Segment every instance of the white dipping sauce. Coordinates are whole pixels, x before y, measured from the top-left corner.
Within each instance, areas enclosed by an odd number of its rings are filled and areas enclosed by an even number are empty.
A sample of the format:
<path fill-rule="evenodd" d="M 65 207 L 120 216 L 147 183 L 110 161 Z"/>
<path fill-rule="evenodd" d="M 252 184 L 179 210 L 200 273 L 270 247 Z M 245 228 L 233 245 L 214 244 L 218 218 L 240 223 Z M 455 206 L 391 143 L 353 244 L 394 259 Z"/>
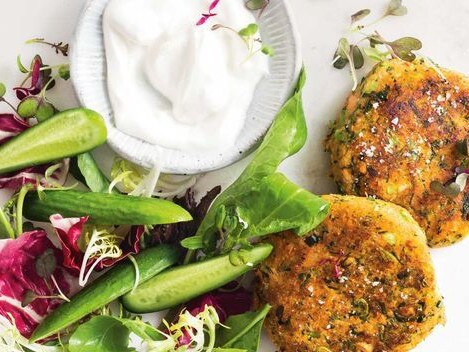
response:
<path fill-rule="evenodd" d="M 233 145 L 243 127 L 256 86 L 268 70 L 268 58 L 260 52 L 247 59 L 249 53 L 245 43 L 237 34 L 225 29 L 211 30 L 213 24 L 222 24 L 238 30 L 255 21 L 254 13 L 246 9 L 242 0 L 221 0 L 212 13 L 217 13 L 203 25 L 195 26 L 202 13 L 207 13 L 211 0 L 110 0 L 103 17 L 103 25 L 106 53 L 108 90 L 113 110 L 116 127 L 123 132 L 156 145 L 188 152 L 221 151 Z"/>

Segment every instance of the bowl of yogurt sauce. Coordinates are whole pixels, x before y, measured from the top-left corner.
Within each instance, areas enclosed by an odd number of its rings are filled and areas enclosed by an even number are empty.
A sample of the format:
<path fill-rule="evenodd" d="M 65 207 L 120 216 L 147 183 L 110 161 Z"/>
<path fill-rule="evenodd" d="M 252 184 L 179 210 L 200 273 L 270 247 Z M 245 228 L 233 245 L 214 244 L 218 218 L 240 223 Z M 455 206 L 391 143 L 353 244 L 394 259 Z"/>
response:
<path fill-rule="evenodd" d="M 92 0 L 87 4 L 77 28 L 71 54 L 72 78 L 80 103 L 101 113 L 105 118 L 108 128 L 108 144 L 120 155 L 144 167 L 150 168 L 157 167 L 166 173 L 193 174 L 221 168 L 235 162 L 251 151 L 265 133 L 283 104 L 289 97 L 301 66 L 298 41 L 288 4 L 283 0 L 270 0 L 263 11 L 251 11 L 244 0 Z M 238 32 L 244 28 L 250 28 L 242 35 Z"/>

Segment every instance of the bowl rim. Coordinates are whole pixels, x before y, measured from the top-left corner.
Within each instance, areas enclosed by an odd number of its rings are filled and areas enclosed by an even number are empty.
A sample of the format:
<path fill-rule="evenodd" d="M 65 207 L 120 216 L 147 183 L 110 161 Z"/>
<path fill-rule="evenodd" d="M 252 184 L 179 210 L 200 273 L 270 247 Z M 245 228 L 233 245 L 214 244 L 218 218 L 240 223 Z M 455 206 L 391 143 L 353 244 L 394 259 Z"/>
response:
<path fill-rule="evenodd" d="M 227 167 L 248 155 L 255 149 L 265 135 L 281 107 L 291 95 L 293 91 L 302 66 L 301 48 L 300 37 L 295 25 L 293 13 L 288 0 L 271 0 L 271 6 L 273 1 L 283 6 L 285 18 L 291 39 L 288 44 L 291 53 L 293 57 L 288 85 L 282 95 L 280 105 L 266 125 L 259 129 L 256 138 L 253 138 L 241 148 L 237 145 L 222 152 L 213 152 L 202 164 L 200 160 L 206 157 L 200 154 L 196 156 L 177 150 L 151 144 L 136 137 L 128 135 L 117 129 L 113 122 L 112 107 L 107 91 L 106 80 L 105 53 L 102 35 L 102 13 L 110 0 L 88 0 L 81 13 L 73 35 L 70 50 L 70 63 L 71 79 L 76 96 L 81 105 L 95 110 L 103 115 L 108 131 L 107 143 L 115 153 L 134 163 L 147 168 L 158 167 L 163 173 L 180 174 L 199 174 Z M 88 95 L 81 79 L 81 67 L 77 64 L 81 57 L 80 42 L 89 17 L 97 6 L 104 5 L 97 18 L 99 22 L 95 24 L 101 45 L 98 49 L 102 54 L 104 95 L 105 102 L 110 108 L 107 114 L 90 104 Z M 174 154 L 173 157 L 161 158 L 162 153 Z M 197 160 L 193 165 L 189 166 L 186 161 L 188 159 Z M 240 135 L 242 135 L 249 117 L 249 113 Z M 122 141 L 126 139 L 133 145 L 129 146 Z M 254 96 L 248 114 L 255 102 Z M 263 28 L 258 20 L 261 33 Z M 259 89 L 260 83 L 256 88 L 256 93 Z M 241 140 L 239 135 L 237 141 Z"/>

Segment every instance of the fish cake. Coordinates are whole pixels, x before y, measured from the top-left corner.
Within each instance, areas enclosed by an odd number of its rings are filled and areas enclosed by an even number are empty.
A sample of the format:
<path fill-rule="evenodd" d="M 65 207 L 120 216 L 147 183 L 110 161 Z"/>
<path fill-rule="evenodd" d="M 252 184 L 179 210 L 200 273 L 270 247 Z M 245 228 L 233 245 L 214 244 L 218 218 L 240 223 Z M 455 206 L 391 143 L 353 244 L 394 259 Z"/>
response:
<path fill-rule="evenodd" d="M 342 193 L 363 196 L 372 196 L 401 205 L 409 211 L 425 231 L 429 245 L 435 247 L 447 246 L 460 240 L 469 234 L 469 193 L 465 191 L 464 180 L 459 186 L 461 190 L 449 189 L 449 193 L 441 189 L 453 183 L 458 175 L 468 172 L 469 160 L 466 152 L 459 151 L 458 142 L 466 142 L 469 132 L 469 80 L 464 75 L 447 70 L 439 69 L 423 60 L 417 60 L 411 63 L 395 59 L 377 65 L 348 98 L 344 109 L 333 125 L 326 141 L 326 150 L 331 153 L 331 172 Z"/>
<path fill-rule="evenodd" d="M 266 320 L 266 327 L 273 341 L 285 352 L 386 352 L 409 351 L 426 337 L 436 325 L 444 322 L 444 310 L 441 297 L 437 290 L 434 271 L 423 231 L 404 208 L 378 200 L 349 196 L 324 196 L 331 204 L 330 214 L 320 226 L 303 238 L 289 232 L 271 236 L 268 241 L 274 245 L 274 251 L 256 272 L 257 282 L 255 292 L 255 298 L 258 305 L 269 303 L 272 308 Z"/>

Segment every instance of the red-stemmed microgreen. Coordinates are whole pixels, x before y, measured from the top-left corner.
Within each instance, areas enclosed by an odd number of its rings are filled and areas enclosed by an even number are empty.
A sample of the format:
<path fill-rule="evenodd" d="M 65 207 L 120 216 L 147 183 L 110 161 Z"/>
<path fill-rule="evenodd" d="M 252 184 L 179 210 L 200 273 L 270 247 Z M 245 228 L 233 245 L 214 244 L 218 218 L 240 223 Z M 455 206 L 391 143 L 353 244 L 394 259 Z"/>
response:
<path fill-rule="evenodd" d="M 205 24 L 209 18 L 216 16 L 218 14 L 211 12 L 216 8 L 220 1 L 221 0 L 213 0 L 209 6 L 208 12 L 201 15 L 201 17 L 196 24 L 198 26 Z"/>
<path fill-rule="evenodd" d="M 375 21 L 367 25 L 360 24 L 359 22 L 371 14 L 371 10 L 365 9 L 358 11 L 351 16 L 351 25 L 350 32 L 354 34 L 357 33 L 364 37 L 357 42 L 350 44 L 346 37 L 341 38 L 333 58 L 333 66 L 338 69 L 342 69 L 349 65 L 351 75 L 353 83 L 353 91 L 357 88 L 358 84 L 357 71 L 363 67 L 365 62 L 365 57 L 373 61 L 380 62 L 392 58 L 397 58 L 409 62 L 414 61 L 417 55 L 413 52 L 422 49 L 422 43 L 418 39 L 411 37 L 403 37 L 393 41 L 389 41 L 385 39 L 376 31 L 370 34 L 362 30 L 377 23 L 388 16 L 402 16 L 407 14 L 407 8 L 402 4 L 402 0 L 391 0 L 382 16 Z M 367 42 L 367 46 L 362 44 Z"/>
<path fill-rule="evenodd" d="M 274 56 L 274 49 L 270 46 L 262 42 L 262 41 L 258 35 L 259 29 L 258 25 L 255 23 L 250 23 L 245 27 L 237 31 L 230 27 L 219 24 L 214 24 L 211 28 L 213 31 L 221 29 L 229 30 L 231 32 L 237 35 L 244 42 L 246 46 L 248 51 L 248 55 L 245 61 L 249 60 L 252 57 L 259 52 L 270 57 Z"/>
<path fill-rule="evenodd" d="M 45 38 L 34 38 L 27 41 L 26 40 L 26 44 L 35 44 L 33 43 L 39 44 L 43 44 L 51 47 L 55 50 L 56 54 L 61 54 L 66 57 L 67 56 L 68 56 L 69 49 L 69 45 L 70 44 L 61 42 L 55 43 L 49 42 L 45 40 L 43 39 Z"/>
<path fill-rule="evenodd" d="M 37 54 L 31 62 L 29 70 L 21 61 L 21 59 L 18 55 L 17 61 L 17 65 L 20 72 L 24 73 L 25 77 L 20 86 L 14 88 L 17 98 L 21 100 L 17 108 L 15 110 L 21 118 L 36 118 L 39 123 L 53 116 L 57 111 L 53 104 L 47 99 L 46 92 L 55 86 L 56 80 L 60 78 L 66 80 L 70 78 L 69 64 L 61 64 L 53 66 L 46 65 L 42 62 L 42 58 Z"/>

